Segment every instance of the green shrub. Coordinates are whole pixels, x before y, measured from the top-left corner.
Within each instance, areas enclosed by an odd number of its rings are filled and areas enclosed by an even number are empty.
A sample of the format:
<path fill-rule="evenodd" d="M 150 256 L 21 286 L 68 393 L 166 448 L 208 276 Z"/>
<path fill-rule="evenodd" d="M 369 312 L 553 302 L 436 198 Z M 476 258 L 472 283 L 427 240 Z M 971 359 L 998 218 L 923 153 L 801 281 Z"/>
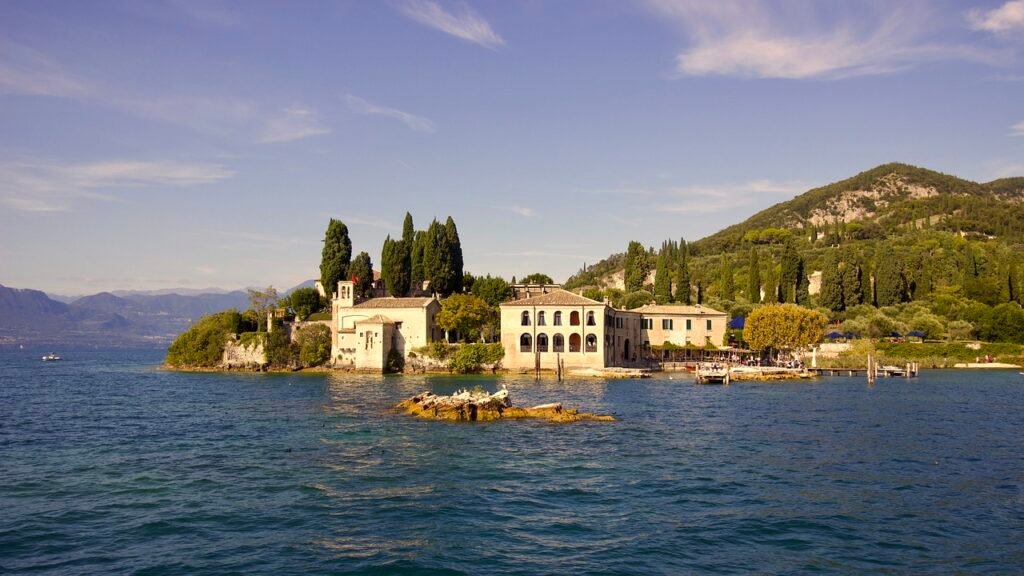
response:
<path fill-rule="evenodd" d="M 330 359 L 331 349 L 331 333 L 329 328 L 322 324 L 312 324 L 300 328 L 297 332 L 295 340 L 299 350 L 299 360 L 303 366 L 318 366 L 324 364 Z"/>
<path fill-rule="evenodd" d="M 500 343 L 484 344 L 475 343 L 459 346 L 451 356 L 448 363 L 449 369 L 459 374 L 478 372 L 483 364 L 494 364 L 500 361 L 504 355 L 504 349 Z"/>
<path fill-rule="evenodd" d="M 299 347 L 291 341 L 289 334 L 284 329 L 277 329 L 267 335 L 265 346 L 264 348 L 267 361 L 271 367 L 280 368 L 292 367 L 298 365 L 299 357 Z"/>

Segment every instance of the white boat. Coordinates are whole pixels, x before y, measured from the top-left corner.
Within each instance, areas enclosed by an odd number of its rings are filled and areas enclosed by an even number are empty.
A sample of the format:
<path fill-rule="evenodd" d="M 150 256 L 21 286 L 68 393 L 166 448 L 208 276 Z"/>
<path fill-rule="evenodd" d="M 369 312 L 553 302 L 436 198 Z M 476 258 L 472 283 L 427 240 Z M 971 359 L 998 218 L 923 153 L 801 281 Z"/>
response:
<path fill-rule="evenodd" d="M 52 352 L 48 354 L 43 356 L 42 357 L 42 361 L 46 362 L 47 361 L 57 361 L 61 360 L 61 357 Z"/>
<path fill-rule="evenodd" d="M 729 384 L 729 369 L 727 365 L 712 363 L 703 363 L 698 365 L 695 373 L 696 377 L 697 384 Z"/>

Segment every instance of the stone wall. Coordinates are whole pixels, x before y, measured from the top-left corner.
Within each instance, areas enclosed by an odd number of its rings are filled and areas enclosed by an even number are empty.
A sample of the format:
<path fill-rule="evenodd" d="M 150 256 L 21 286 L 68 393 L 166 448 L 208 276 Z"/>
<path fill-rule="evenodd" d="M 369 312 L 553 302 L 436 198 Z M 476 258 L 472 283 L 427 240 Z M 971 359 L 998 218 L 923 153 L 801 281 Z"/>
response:
<path fill-rule="evenodd" d="M 222 366 L 227 369 L 261 369 L 268 364 L 263 344 L 259 343 L 247 347 L 232 339 L 226 343 L 222 360 Z"/>

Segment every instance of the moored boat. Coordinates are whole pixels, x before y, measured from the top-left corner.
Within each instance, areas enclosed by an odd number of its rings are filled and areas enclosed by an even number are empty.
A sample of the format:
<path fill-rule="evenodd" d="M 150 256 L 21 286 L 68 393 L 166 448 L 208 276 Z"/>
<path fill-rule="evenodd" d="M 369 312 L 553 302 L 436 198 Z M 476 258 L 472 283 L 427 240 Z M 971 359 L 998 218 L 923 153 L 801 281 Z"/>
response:
<path fill-rule="evenodd" d="M 42 361 L 46 362 L 47 361 L 57 361 L 61 360 L 61 357 L 56 354 L 52 352 L 43 356 L 42 357 Z"/>

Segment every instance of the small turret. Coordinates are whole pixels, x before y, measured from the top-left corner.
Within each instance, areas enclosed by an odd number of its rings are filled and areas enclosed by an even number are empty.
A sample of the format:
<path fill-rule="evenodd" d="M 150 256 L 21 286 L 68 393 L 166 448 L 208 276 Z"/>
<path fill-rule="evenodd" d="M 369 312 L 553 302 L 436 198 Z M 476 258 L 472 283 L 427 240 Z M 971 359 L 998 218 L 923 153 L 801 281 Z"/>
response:
<path fill-rule="evenodd" d="M 354 282 L 342 280 L 338 282 L 335 300 L 337 307 L 344 308 L 349 308 L 354 306 Z"/>

